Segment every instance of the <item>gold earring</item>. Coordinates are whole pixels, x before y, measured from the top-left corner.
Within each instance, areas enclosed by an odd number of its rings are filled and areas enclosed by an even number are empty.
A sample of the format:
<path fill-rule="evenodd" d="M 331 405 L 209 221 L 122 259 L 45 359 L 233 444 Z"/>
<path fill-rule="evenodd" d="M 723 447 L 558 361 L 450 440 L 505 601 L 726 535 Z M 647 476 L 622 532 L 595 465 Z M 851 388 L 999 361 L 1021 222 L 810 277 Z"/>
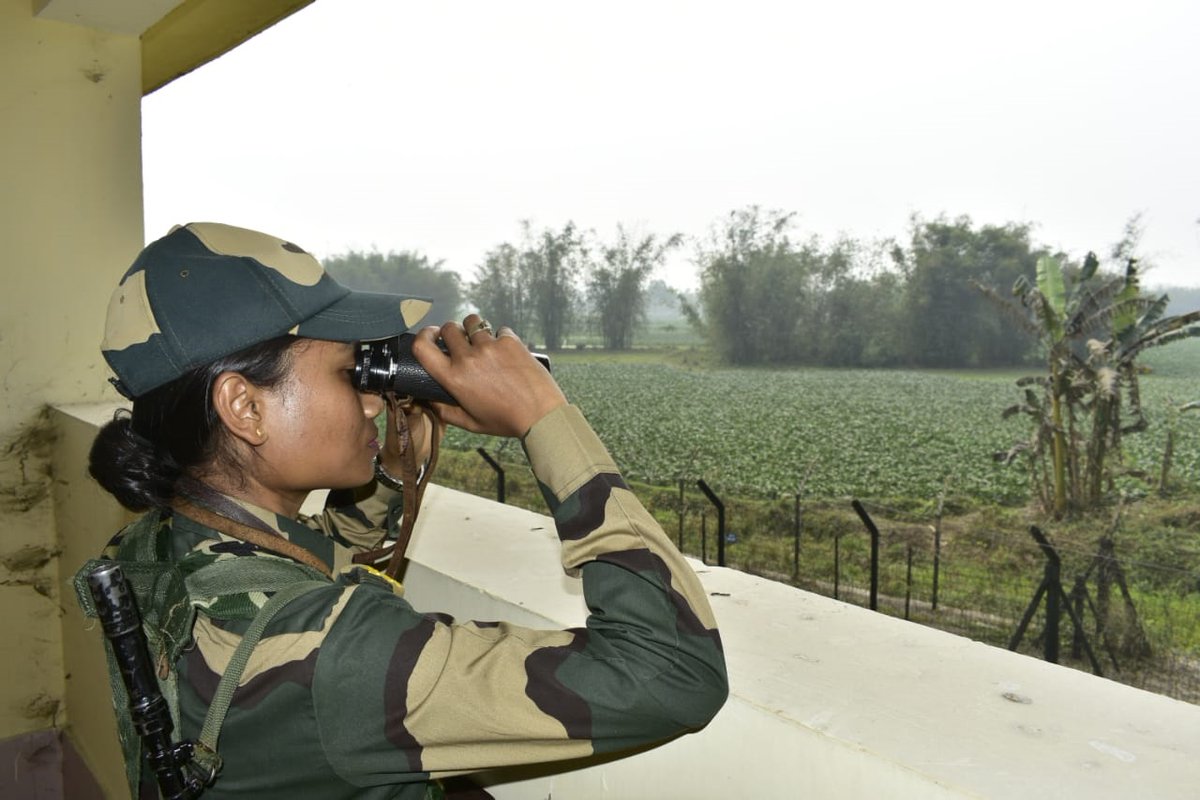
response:
<path fill-rule="evenodd" d="M 268 437 L 265 435 L 260 427 L 256 431 L 258 438 L 262 440 L 260 444 L 266 443 Z"/>

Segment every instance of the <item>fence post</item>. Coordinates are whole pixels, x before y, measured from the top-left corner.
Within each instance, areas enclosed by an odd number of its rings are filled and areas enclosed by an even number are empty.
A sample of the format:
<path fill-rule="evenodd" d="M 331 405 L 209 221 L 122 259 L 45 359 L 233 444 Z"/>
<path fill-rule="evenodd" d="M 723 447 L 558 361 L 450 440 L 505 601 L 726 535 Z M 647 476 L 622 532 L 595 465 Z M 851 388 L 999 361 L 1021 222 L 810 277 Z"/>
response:
<path fill-rule="evenodd" d="M 681 552 L 683 551 L 684 543 L 683 544 L 684 530 L 685 502 L 685 481 L 681 477 L 678 482 L 679 494 L 678 534 L 678 546 Z"/>
<path fill-rule="evenodd" d="M 833 595 L 834 599 L 839 599 L 840 577 L 840 542 L 841 534 L 839 533 L 834 536 L 834 574 Z"/>
<path fill-rule="evenodd" d="M 1052 556 L 1048 556 L 1045 571 L 1045 580 L 1050 588 L 1046 596 L 1046 625 L 1044 633 L 1044 657 L 1047 662 L 1058 663 L 1059 657 L 1059 634 L 1061 587 L 1061 562 L 1056 553 L 1051 550 Z"/>
<path fill-rule="evenodd" d="M 725 506 L 704 480 L 700 479 L 696 484 L 716 508 L 718 517 L 717 544 L 717 564 L 722 567 L 726 566 L 725 553 Z"/>
<path fill-rule="evenodd" d="M 910 620 L 910 608 L 912 592 L 913 547 L 910 543 L 907 547 L 907 565 L 906 582 L 905 611 L 904 616 L 905 620 Z"/>
<path fill-rule="evenodd" d="M 477 452 L 493 470 L 496 474 L 496 484 L 497 502 L 502 504 L 505 503 L 506 491 L 505 472 L 502 466 L 490 456 L 490 454 L 482 447 L 478 447 Z"/>
<path fill-rule="evenodd" d="M 938 502 L 934 531 L 934 544 L 932 590 L 931 606 L 933 611 L 937 611 L 940 570 L 940 556 L 942 524 L 945 494 L 944 486 Z"/>
<path fill-rule="evenodd" d="M 879 543 L 880 535 L 877 527 L 862 504 L 855 498 L 852 502 L 852 506 L 866 527 L 871 537 L 870 587 L 869 604 L 870 610 L 877 611 L 878 595 Z"/>
<path fill-rule="evenodd" d="M 1070 596 L 1074 609 L 1076 617 L 1082 620 L 1085 609 L 1085 600 L 1087 595 L 1085 574 L 1076 575 L 1074 585 Z M 1082 631 L 1077 628 L 1073 632 L 1071 651 L 1071 658 L 1080 659 L 1082 655 L 1083 637 Z"/>
<path fill-rule="evenodd" d="M 792 582 L 795 584 L 799 583 L 799 562 L 801 539 L 802 521 L 801 498 L 816 460 L 814 459 L 809 462 L 803 477 L 797 486 L 795 496 L 794 519 L 794 545 Z"/>
<path fill-rule="evenodd" d="M 799 564 L 801 529 L 801 512 L 800 495 L 798 492 L 795 497 L 794 518 L 794 544 L 792 581 L 796 584 L 799 580 Z"/>
<path fill-rule="evenodd" d="M 1074 606 L 1061 585 L 1061 561 L 1055 549 L 1037 526 L 1030 526 L 1030 533 L 1045 555 L 1046 561 L 1043 578 L 1036 591 L 1033 598 L 1009 643 L 1008 649 L 1015 651 L 1036 611 L 1044 594 L 1046 598 L 1046 627 L 1044 633 L 1044 657 L 1048 662 L 1058 663 L 1059 643 L 1060 613 L 1065 609 L 1074 627 L 1075 632 L 1087 655 L 1095 674 L 1102 675 L 1102 669 L 1085 635 L 1081 618 L 1075 612 Z"/>

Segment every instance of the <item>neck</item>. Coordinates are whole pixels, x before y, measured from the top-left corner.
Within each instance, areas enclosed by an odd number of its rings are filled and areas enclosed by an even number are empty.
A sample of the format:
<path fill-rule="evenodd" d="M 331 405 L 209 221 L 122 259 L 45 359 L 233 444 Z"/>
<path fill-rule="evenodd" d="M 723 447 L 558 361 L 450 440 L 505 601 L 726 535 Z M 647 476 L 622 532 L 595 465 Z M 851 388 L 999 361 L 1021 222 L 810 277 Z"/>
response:
<path fill-rule="evenodd" d="M 234 481 L 222 473 L 206 473 L 194 479 L 216 491 L 231 498 L 243 501 L 292 519 L 296 519 L 307 493 L 289 493 L 269 491 L 251 477 L 243 475 L 240 480 Z"/>

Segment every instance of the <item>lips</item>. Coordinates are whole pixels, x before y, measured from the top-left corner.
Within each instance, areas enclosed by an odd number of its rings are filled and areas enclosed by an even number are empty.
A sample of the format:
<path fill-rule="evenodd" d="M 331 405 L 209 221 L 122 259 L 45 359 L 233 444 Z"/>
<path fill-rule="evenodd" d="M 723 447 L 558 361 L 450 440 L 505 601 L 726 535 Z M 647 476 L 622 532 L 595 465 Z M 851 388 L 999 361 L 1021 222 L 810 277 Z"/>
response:
<path fill-rule="evenodd" d="M 370 449 L 377 452 L 381 449 L 377 438 L 373 438 L 368 442 L 367 447 Z"/>

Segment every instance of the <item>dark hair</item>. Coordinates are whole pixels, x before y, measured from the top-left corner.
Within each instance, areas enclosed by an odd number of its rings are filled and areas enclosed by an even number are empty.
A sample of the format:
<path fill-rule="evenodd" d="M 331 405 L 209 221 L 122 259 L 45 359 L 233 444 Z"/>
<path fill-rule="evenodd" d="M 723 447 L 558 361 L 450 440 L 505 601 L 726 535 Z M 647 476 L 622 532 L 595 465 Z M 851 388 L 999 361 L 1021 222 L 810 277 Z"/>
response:
<path fill-rule="evenodd" d="M 224 372 L 237 372 L 257 386 L 271 389 L 288 376 L 291 366 L 290 349 L 303 339 L 292 336 L 283 336 L 266 341 L 192 369 L 176 380 L 146 392 L 134 400 L 132 412 L 122 409 L 99 432 L 89 453 L 89 474 L 127 509 L 138 511 L 169 506 L 179 477 L 223 460 L 232 468 L 238 468 L 228 448 L 223 427 L 211 401 L 215 379 Z"/>

